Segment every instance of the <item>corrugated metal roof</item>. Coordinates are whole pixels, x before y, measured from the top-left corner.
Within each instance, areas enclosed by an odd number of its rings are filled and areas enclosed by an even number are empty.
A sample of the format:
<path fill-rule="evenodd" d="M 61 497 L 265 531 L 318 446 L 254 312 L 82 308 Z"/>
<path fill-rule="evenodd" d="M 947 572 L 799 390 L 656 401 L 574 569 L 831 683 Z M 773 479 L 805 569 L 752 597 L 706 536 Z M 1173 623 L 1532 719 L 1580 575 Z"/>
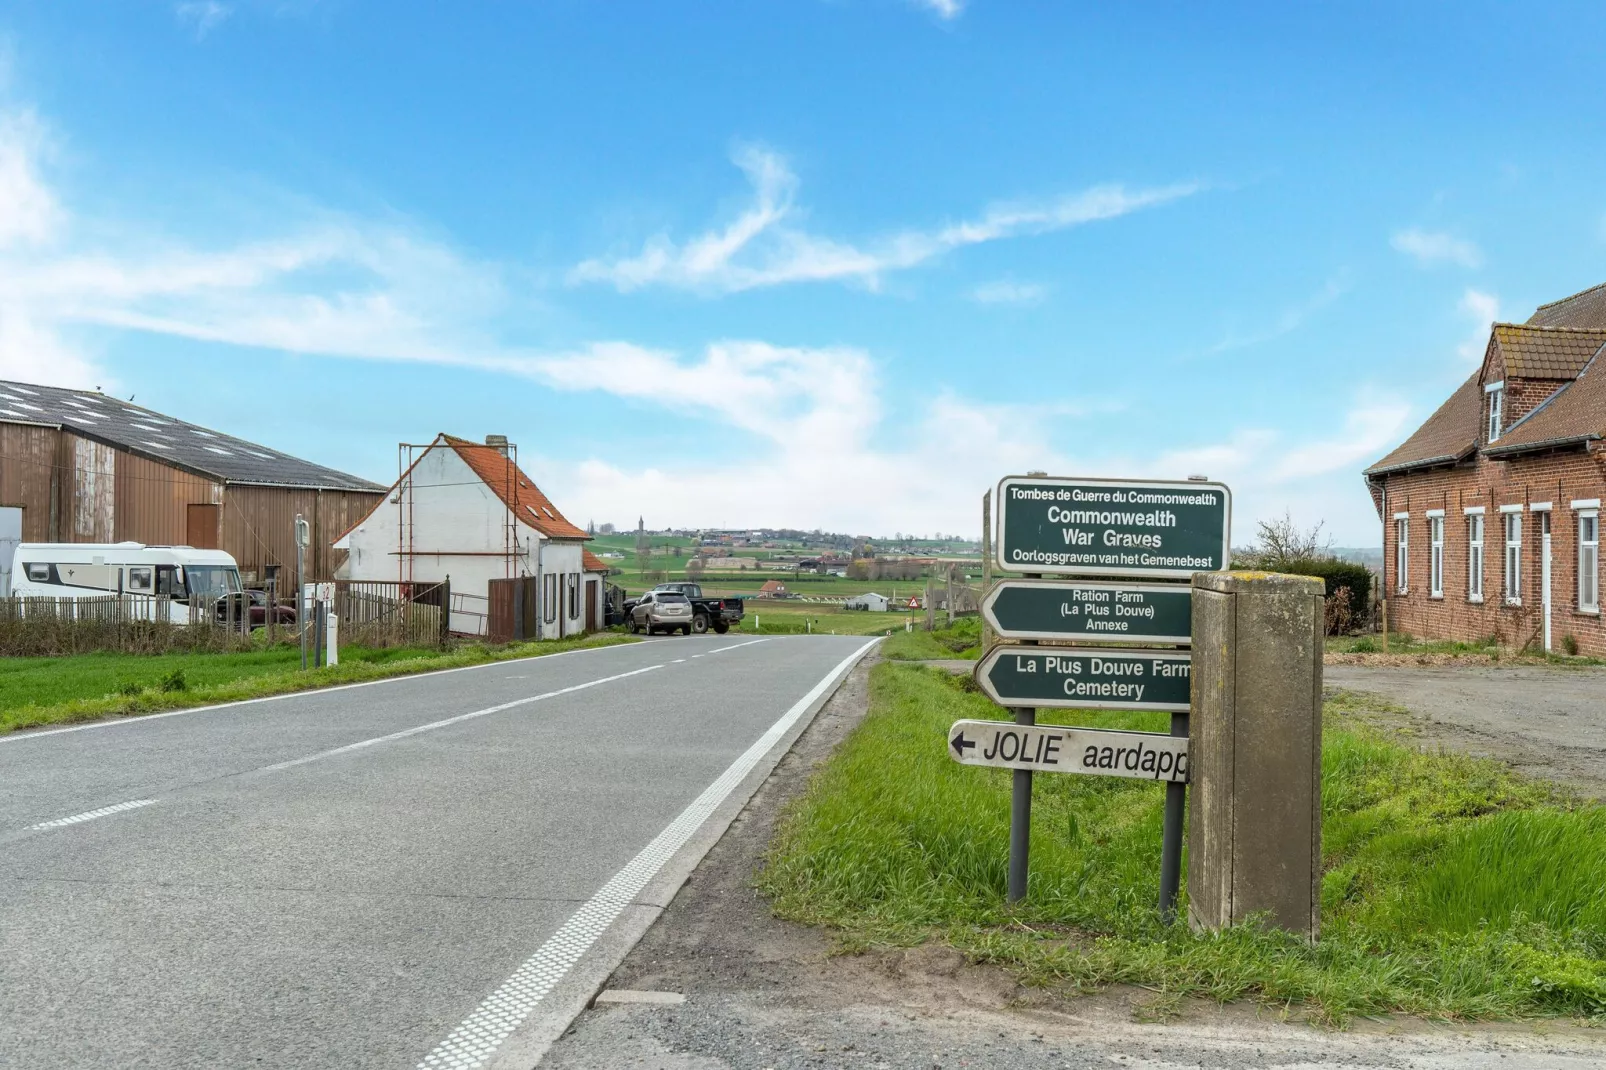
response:
<path fill-rule="evenodd" d="M 41 424 L 61 428 L 201 475 L 235 484 L 378 492 L 384 489 L 376 483 L 313 463 L 261 445 L 165 415 L 101 393 L 0 380 L 0 422 Z"/>

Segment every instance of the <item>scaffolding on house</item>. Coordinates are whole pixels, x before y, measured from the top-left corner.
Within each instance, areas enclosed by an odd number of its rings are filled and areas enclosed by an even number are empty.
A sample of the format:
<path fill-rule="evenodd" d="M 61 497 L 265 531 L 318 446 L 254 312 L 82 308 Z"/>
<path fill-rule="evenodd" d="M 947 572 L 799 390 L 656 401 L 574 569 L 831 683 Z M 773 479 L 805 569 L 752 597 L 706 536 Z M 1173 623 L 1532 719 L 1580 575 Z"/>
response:
<path fill-rule="evenodd" d="M 416 501 L 419 489 L 415 484 L 417 466 L 433 449 L 450 447 L 444 434 L 427 444 L 398 443 L 398 480 L 390 502 L 398 507 L 397 525 L 398 537 L 398 582 L 404 584 L 416 583 L 415 562 L 418 557 L 501 556 L 504 564 L 504 578 L 514 578 L 518 573 L 519 544 L 517 527 L 518 491 L 521 481 L 518 474 L 517 445 L 493 435 L 483 448 L 499 450 L 509 463 L 503 466 L 502 502 L 512 504 L 506 511 L 505 523 L 501 524 L 503 546 L 501 550 L 477 551 L 439 547 L 418 548 L 416 536 Z M 451 484 L 425 484 L 423 490 Z"/>

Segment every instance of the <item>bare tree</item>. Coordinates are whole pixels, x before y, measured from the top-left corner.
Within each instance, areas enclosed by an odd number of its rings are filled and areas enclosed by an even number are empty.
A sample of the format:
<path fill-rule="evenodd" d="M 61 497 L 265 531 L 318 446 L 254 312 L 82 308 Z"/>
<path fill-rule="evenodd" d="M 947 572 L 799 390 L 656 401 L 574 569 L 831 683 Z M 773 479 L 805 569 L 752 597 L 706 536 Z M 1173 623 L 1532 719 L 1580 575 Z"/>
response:
<path fill-rule="evenodd" d="M 1308 529 L 1300 528 L 1286 510 L 1283 518 L 1258 521 L 1258 542 L 1250 551 L 1258 567 L 1275 571 L 1292 561 L 1331 557 L 1332 538 L 1322 539 L 1323 521 Z"/>

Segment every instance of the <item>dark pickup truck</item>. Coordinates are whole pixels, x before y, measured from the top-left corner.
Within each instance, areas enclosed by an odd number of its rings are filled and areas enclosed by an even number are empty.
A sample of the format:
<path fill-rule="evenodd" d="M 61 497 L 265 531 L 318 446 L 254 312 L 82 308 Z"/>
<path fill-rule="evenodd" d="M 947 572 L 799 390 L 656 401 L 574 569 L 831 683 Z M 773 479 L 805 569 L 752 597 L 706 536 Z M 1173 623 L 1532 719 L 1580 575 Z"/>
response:
<path fill-rule="evenodd" d="M 704 634 L 710 629 L 722 635 L 743 619 L 743 604 L 739 598 L 720 598 L 704 596 L 700 584 L 692 582 L 670 582 L 656 585 L 652 591 L 674 591 L 685 595 L 693 606 L 692 632 L 696 634 Z M 624 604 L 624 615 L 628 617 L 639 599 L 629 599 Z"/>

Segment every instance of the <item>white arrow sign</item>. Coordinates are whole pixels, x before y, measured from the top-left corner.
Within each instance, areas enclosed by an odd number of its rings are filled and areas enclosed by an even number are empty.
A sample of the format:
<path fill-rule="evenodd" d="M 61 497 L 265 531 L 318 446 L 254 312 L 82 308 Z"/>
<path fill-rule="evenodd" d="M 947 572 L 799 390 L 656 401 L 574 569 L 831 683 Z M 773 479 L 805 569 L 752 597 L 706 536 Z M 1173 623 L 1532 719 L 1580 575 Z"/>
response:
<path fill-rule="evenodd" d="M 1155 733 L 1131 732 L 1057 726 L 1024 726 L 1000 721 L 960 720 L 951 727 L 948 739 L 950 757 L 962 764 L 1037 771 L 1117 776 L 1148 780 L 1186 782 L 1188 778 L 1188 738 Z"/>

